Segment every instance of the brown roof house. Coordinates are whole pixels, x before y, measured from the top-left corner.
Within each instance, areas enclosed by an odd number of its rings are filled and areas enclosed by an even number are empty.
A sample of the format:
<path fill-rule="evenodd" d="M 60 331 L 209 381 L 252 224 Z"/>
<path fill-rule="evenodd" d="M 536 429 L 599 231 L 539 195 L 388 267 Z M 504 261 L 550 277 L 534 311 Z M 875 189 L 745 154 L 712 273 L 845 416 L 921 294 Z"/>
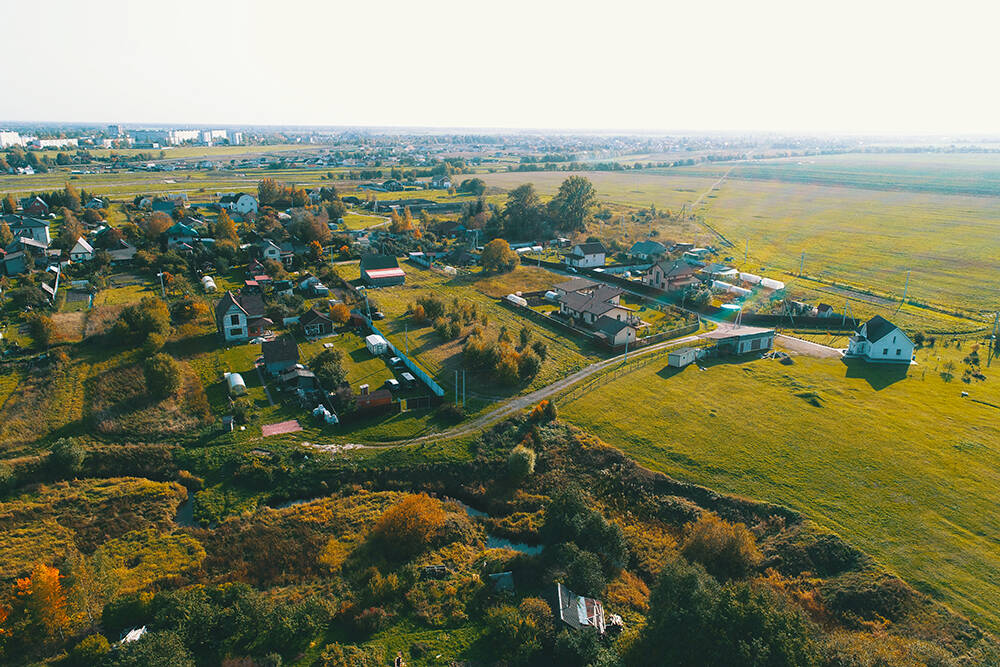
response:
<path fill-rule="evenodd" d="M 215 314 L 217 329 L 226 342 L 245 341 L 252 336 L 257 336 L 264 332 L 273 322 L 265 316 L 265 306 L 263 300 L 256 295 L 227 291 L 216 305 Z"/>
<path fill-rule="evenodd" d="M 334 322 L 329 316 L 313 307 L 306 313 L 300 317 L 299 322 L 303 329 L 304 334 L 309 337 L 315 337 L 324 336 L 333 333 L 334 327 Z"/>
<path fill-rule="evenodd" d="M 653 288 L 668 292 L 680 290 L 698 282 L 694 275 L 696 269 L 686 262 L 678 260 L 664 260 L 651 267 L 642 278 L 642 283 Z"/>

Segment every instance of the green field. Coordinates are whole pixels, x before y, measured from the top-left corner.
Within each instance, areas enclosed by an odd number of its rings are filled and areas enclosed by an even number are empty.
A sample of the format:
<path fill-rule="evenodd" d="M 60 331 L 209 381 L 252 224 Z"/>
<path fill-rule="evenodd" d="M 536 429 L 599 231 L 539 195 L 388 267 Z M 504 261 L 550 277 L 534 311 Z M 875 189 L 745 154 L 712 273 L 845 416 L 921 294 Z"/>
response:
<path fill-rule="evenodd" d="M 716 489 L 789 505 L 836 531 L 917 587 L 994 630 L 1000 628 L 1000 613 L 995 603 L 1000 597 L 1000 521 L 994 509 L 1000 497 L 1000 406 L 1000 384 L 984 366 L 988 381 L 968 384 L 958 380 L 969 342 L 959 352 L 938 342 L 936 349 L 923 349 L 905 380 L 884 371 L 850 368 L 841 362 L 796 356 L 790 366 L 769 360 L 712 364 L 703 371 L 693 365 L 679 372 L 658 362 L 626 375 L 560 407 L 560 415 L 657 470 Z M 959 367 L 952 382 L 945 382 L 939 374 L 950 359 Z M 609 411 L 608 405 L 627 406 Z"/>

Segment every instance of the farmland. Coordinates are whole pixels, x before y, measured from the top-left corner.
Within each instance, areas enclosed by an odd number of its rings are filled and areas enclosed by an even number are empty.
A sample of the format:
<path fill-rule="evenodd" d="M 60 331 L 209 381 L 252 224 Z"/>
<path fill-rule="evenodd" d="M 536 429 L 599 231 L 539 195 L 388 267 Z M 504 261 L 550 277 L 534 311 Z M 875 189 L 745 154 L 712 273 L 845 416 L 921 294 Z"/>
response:
<path fill-rule="evenodd" d="M 1000 548 L 995 537 L 1000 529 L 994 510 L 1000 481 L 997 453 L 1000 386 L 994 378 L 970 385 L 939 376 L 949 359 L 960 366 L 971 342 L 961 347 L 922 349 L 905 380 L 888 371 L 844 366 L 842 362 L 797 356 L 789 367 L 769 360 L 673 369 L 654 363 L 560 406 L 560 414 L 656 470 L 717 489 L 784 504 L 804 512 L 845 537 L 922 590 L 995 629 L 1000 627 L 1000 615 L 990 601 L 1000 598 Z M 975 403 L 958 395 L 967 389 Z M 622 407 L 612 411 L 601 408 L 611 403 Z"/>

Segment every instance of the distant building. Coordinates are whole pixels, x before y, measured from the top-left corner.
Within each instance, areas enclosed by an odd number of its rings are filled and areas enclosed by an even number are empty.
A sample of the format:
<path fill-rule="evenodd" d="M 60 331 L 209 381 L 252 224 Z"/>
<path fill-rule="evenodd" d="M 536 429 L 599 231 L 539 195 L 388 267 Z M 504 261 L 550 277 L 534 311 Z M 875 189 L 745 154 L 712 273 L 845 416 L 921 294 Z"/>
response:
<path fill-rule="evenodd" d="M 12 131 L 0 130 L 0 149 L 17 146 L 19 147 L 24 145 L 23 140 L 18 132 Z"/>
<path fill-rule="evenodd" d="M 246 215 L 251 213 L 256 214 L 259 208 L 257 199 L 252 195 L 245 193 L 238 193 L 221 196 L 218 204 L 222 207 L 242 215 Z"/>
<path fill-rule="evenodd" d="M 877 315 L 861 325 L 849 339 L 846 356 L 862 359 L 869 362 L 891 362 L 908 364 L 912 361 L 915 345 L 903 331 L 881 316 Z"/>
<path fill-rule="evenodd" d="M 644 240 L 635 243 L 628 252 L 630 259 L 635 260 L 644 261 L 653 259 L 666 253 L 666 247 L 664 244 L 650 240 Z"/>
<path fill-rule="evenodd" d="M 30 216 L 47 216 L 50 212 L 50 207 L 44 200 L 37 196 L 25 197 L 19 201 L 19 205 L 23 214 Z"/>
<path fill-rule="evenodd" d="M 70 262 L 76 262 L 89 261 L 93 259 L 94 249 L 83 237 L 77 239 L 76 243 L 70 251 Z"/>

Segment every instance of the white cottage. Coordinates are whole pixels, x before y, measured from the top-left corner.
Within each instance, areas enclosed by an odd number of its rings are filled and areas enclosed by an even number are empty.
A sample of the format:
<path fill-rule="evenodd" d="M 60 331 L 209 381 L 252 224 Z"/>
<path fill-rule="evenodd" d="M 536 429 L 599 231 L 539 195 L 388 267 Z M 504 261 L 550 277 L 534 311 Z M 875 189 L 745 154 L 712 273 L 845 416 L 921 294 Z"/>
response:
<path fill-rule="evenodd" d="M 902 330 L 881 316 L 876 315 L 859 327 L 849 340 L 847 353 L 848 357 L 859 358 L 869 362 L 892 362 L 909 364 L 913 357 L 915 345 Z"/>
<path fill-rule="evenodd" d="M 83 237 L 79 237 L 70 252 L 70 260 L 73 262 L 78 262 L 93 260 L 94 248 Z"/>

